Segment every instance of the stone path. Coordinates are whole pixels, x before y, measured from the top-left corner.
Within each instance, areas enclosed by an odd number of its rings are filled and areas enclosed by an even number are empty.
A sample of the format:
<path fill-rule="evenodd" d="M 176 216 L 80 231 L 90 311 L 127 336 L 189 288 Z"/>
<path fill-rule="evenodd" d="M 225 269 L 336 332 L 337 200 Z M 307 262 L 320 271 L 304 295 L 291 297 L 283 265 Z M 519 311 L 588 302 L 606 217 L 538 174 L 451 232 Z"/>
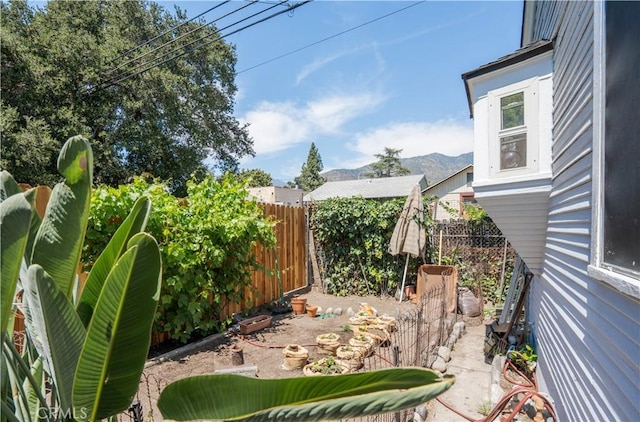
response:
<path fill-rule="evenodd" d="M 481 323 L 471 326 L 467 323 L 466 332 L 456 343 L 451 353 L 451 359 L 447 365 L 447 374 L 456 375 L 456 382 L 450 389 L 439 397 L 443 401 L 462 413 L 479 420 L 484 416 L 481 412 L 489 411 L 490 401 L 491 365 L 485 363 L 483 349 L 485 334 L 485 326 Z M 429 416 L 429 421 L 444 422 L 465 422 L 464 418 L 447 408 L 436 400 L 433 400 L 434 405 Z"/>

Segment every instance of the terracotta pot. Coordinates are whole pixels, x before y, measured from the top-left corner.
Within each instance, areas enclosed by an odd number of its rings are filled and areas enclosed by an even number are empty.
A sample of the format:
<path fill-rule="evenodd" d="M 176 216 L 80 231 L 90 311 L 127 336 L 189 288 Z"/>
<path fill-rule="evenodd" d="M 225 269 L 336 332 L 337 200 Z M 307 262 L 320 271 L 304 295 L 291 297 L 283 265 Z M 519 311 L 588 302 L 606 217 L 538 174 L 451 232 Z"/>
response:
<path fill-rule="evenodd" d="M 305 308 L 307 300 L 307 298 L 303 297 L 295 297 L 291 299 L 291 304 L 293 311 L 295 315 L 303 314 L 305 312 Z"/>
<path fill-rule="evenodd" d="M 410 298 L 411 296 L 416 294 L 416 286 L 414 285 L 406 285 L 404 289 L 404 297 L 406 298 Z"/>
<path fill-rule="evenodd" d="M 318 307 L 314 305 L 307 305 L 306 308 L 307 315 L 312 318 L 316 316 L 317 311 Z"/>

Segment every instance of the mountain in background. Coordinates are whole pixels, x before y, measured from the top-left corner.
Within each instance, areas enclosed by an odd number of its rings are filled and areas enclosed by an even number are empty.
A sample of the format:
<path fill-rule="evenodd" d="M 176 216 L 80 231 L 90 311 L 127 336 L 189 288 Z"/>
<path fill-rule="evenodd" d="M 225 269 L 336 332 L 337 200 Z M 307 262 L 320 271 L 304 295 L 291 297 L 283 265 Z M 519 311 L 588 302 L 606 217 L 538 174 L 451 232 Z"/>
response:
<path fill-rule="evenodd" d="M 402 165 L 410 170 L 412 174 L 425 174 L 429 185 L 436 183 L 467 166 L 473 163 L 473 153 L 470 152 L 453 157 L 437 153 L 414 157 L 401 159 Z M 353 180 L 361 178 L 366 178 L 365 174 L 371 171 L 371 164 L 355 169 L 334 169 L 321 174 L 328 181 L 336 181 Z"/>

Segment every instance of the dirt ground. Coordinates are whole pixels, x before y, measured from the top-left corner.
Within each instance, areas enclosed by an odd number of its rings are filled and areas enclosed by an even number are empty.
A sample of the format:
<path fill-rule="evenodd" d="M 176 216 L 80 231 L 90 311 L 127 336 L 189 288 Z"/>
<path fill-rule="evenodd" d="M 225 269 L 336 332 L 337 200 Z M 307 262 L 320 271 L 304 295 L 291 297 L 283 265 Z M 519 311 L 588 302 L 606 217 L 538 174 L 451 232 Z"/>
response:
<path fill-rule="evenodd" d="M 149 361 L 143 375 L 138 398 L 143 406 L 144 421 L 162 420 L 160 413 L 154 406 L 160 391 L 168 384 L 176 380 L 191 376 L 214 373 L 215 371 L 233 367 L 231 359 L 231 348 L 235 346 L 242 349 L 245 367 L 256 367 L 256 377 L 267 379 L 295 377 L 303 376 L 302 370 L 285 370 L 282 365 L 284 360 L 283 349 L 289 344 L 303 345 L 309 352 L 309 362 L 323 356 L 317 353 L 315 340 L 318 335 L 331 332 L 341 335 L 341 343 L 345 344 L 352 335 L 343 329 L 348 323 L 347 309 L 358 312 L 361 303 L 366 303 L 374 307 L 380 315 L 386 314 L 393 316 L 416 307 L 409 301 L 400 302 L 392 297 L 337 297 L 310 291 L 299 295 L 307 298 L 307 304 L 320 306 L 323 311 L 313 319 L 305 314 L 297 315 L 290 313 L 273 315 L 271 326 L 244 336 L 232 329 L 223 335 L 215 336 L 216 340 L 202 341 L 199 350 L 191 350 L 172 359 L 154 359 Z M 325 314 L 327 308 L 342 308 L 342 315 Z M 266 309 L 256 313 L 271 315 Z M 177 354 L 175 350 L 168 355 Z M 153 408 L 153 414 L 148 413 Z"/>

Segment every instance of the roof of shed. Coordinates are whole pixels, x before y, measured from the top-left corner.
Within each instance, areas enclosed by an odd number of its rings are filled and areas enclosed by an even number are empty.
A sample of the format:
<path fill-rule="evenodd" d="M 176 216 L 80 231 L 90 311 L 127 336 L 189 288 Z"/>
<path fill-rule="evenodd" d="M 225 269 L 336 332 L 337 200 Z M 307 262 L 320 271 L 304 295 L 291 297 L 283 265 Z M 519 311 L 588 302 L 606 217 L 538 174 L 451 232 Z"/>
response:
<path fill-rule="evenodd" d="M 411 175 L 398 177 L 365 179 L 327 182 L 315 190 L 304 196 L 304 202 L 325 200 L 331 198 L 359 197 L 368 198 L 385 198 L 404 197 L 408 195 L 414 185 L 420 184 L 422 190 L 428 186 L 424 175 Z"/>

